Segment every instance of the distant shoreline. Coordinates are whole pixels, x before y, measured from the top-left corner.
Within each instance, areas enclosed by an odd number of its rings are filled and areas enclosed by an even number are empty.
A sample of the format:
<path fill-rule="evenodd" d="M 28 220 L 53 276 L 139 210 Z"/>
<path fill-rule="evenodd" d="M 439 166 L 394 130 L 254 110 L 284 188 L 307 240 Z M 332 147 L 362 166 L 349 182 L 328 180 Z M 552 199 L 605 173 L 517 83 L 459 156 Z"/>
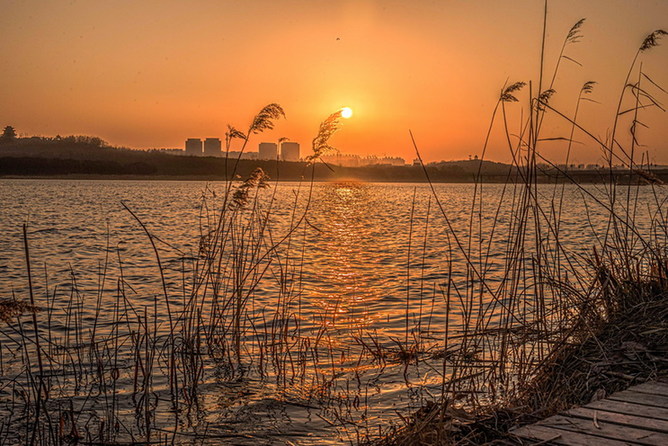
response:
<path fill-rule="evenodd" d="M 204 178 L 200 176 L 171 176 L 149 175 L 100 175 L 75 174 L 71 175 L 12 175 L 0 176 L 0 180 L 79 180 L 102 181 L 188 181 L 211 182 L 225 182 L 225 177 L 215 178 Z M 380 179 L 340 178 L 331 178 L 323 179 L 321 178 L 312 180 L 316 183 L 341 182 L 389 183 L 407 183 L 428 184 L 428 180 L 395 180 L 395 181 Z M 301 180 L 292 178 L 280 179 L 269 178 L 269 182 L 290 183 L 301 181 L 310 181 L 310 179 L 305 178 Z M 448 181 L 442 180 L 433 180 L 432 183 L 455 184 L 474 184 L 473 180 L 469 181 L 457 180 Z M 486 181 L 490 183 L 502 184 L 504 182 L 498 181 Z"/>
<path fill-rule="evenodd" d="M 327 165 L 317 161 L 315 166 L 305 161 L 231 159 L 216 157 L 175 155 L 158 152 L 144 152 L 106 146 L 97 138 L 72 137 L 59 140 L 26 138 L 0 144 L 0 179 L 55 179 L 154 181 L 224 181 L 228 178 L 246 178 L 259 167 L 274 181 L 308 181 L 312 179 L 316 182 L 347 181 L 414 183 L 473 183 L 477 181 L 487 183 L 522 183 L 526 182 L 596 184 L 615 182 L 621 184 L 668 183 L 668 168 L 654 166 L 649 170 L 635 166 L 633 170 L 615 167 L 611 170 L 597 166 L 551 166 L 546 163 L 534 165 L 535 170 L 526 171 L 525 167 L 474 158 L 467 160 L 432 162 L 424 166 L 411 164 L 403 165 L 380 164 L 354 167 Z M 529 173 L 532 179 L 524 178 Z"/>
<path fill-rule="evenodd" d="M 72 180 L 83 181 L 168 181 L 191 182 L 222 182 L 226 181 L 225 177 L 206 177 L 194 175 L 110 175 L 88 174 L 66 174 L 62 175 L 0 175 L 0 180 Z M 345 177 L 333 177 L 331 178 L 313 178 L 314 183 L 350 182 L 379 183 L 430 184 L 426 179 L 388 179 Z M 562 176 L 556 183 L 561 184 L 601 184 L 610 183 L 602 178 L 598 179 L 583 179 L 576 176 L 572 182 Z M 432 184 L 475 184 L 474 177 L 469 180 L 461 178 L 445 179 L 430 179 Z M 508 181 L 503 181 L 496 176 L 491 178 L 482 175 L 481 182 L 488 184 L 505 184 L 522 183 L 518 178 L 512 178 Z M 269 177 L 269 182 L 292 183 L 301 181 L 310 182 L 311 178 L 281 178 L 277 179 Z M 547 176 L 540 176 L 536 179 L 538 184 L 555 184 L 555 178 Z M 633 181 L 641 185 L 651 185 L 649 181 Z M 618 184 L 628 184 L 628 181 L 622 181 Z M 241 182 L 241 177 L 236 179 Z"/>

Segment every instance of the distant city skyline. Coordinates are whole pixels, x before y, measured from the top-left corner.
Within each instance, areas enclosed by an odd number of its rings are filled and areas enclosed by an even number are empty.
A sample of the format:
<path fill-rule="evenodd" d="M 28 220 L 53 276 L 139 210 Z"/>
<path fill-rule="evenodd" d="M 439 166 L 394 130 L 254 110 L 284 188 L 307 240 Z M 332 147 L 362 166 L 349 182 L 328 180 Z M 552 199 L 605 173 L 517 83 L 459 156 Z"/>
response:
<path fill-rule="evenodd" d="M 516 94 L 520 102 L 505 104 L 512 144 L 517 144 L 519 116 L 526 116 L 529 88 L 537 89 L 541 54 L 542 0 L 496 1 L 424 0 L 413 2 L 394 0 L 343 0 L 336 2 L 287 0 L 242 2 L 196 0 L 189 2 L 166 0 L 86 2 L 28 0 L 3 4 L 1 50 L 8 63 L 1 64 L 0 125 L 13 125 L 19 133 L 38 135 L 75 134 L 99 136 L 113 145 L 135 148 L 180 147 L 190 135 L 222 135 L 229 123 L 243 131 L 260 108 L 274 101 L 284 107 L 287 119 L 278 121 L 273 131 L 251 136 L 251 144 L 287 137 L 302 142 L 301 153 L 306 156 L 321 121 L 334 111 L 349 106 L 354 113 L 330 142 L 344 153 L 378 155 L 389 153 L 410 160 L 416 156 L 407 130 L 411 129 L 426 161 L 466 158 L 470 154 L 481 155 L 491 116 L 503 85 L 517 81 L 532 82 Z M 583 82 L 597 81 L 589 101 L 581 104 L 578 120 L 592 135 L 604 139 L 609 136 L 619 97 L 630 64 L 643 40 L 653 30 L 668 27 L 668 2 L 652 0 L 550 0 L 548 6 L 544 85 L 550 82 L 565 36 L 576 21 L 585 18 L 579 41 L 568 46 L 555 81 L 551 105 L 571 117 Z M 647 151 L 655 162 L 668 162 L 668 118 L 665 112 L 642 109 L 639 155 Z M 565 142 L 571 127 L 554 113 L 548 113 L 542 127 L 541 153 L 555 162 L 564 160 Z M 645 75 L 668 90 L 668 38 L 640 57 Z M 586 134 L 576 131 L 571 157 L 581 163 L 600 163 L 603 152 Z M 485 157 L 507 162 L 510 158 L 501 116 L 497 115 Z M 643 79 L 660 104 L 668 103 L 668 96 Z M 622 123 L 617 134 L 628 142 L 629 122 Z"/>
<path fill-rule="evenodd" d="M 281 141 L 280 144 L 273 142 L 262 142 L 257 145 L 257 151 L 251 150 L 249 146 L 245 152 L 245 158 L 265 160 L 279 159 L 285 161 L 300 161 L 300 143 L 292 141 Z M 198 138 L 187 138 L 182 149 L 178 148 L 165 148 L 161 150 L 173 153 L 183 152 L 185 155 L 221 157 L 230 154 L 243 155 L 237 150 L 223 150 L 220 138 L 209 137 L 204 139 Z"/>
<path fill-rule="evenodd" d="M 160 149 L 170 153 L 177 153 L 181 152 L 185 155 L 222 157 L 228 155 L 232 157 L 240 157 L 244 159 L 273 160 L 278 160 L 295 162 L 303 159 L 300 155 L 300 143 L 295 141 L 267 142 L 259 142 L 256 152 L 249 147 L 242 153 L 236 150 L 222 150 L 220 138 L 210 138 L 203 139 L 199 138 L 189 138 L 185 141 L 183 149 Z M 325 163 L 347 167 L 360 167 L 374 165 L 387 165 L 402 166 L 406 164 L 406 160 L 402 157 L 382 155 L 347 154 L 338 152 L 324 154 L 321 158 Z"/>

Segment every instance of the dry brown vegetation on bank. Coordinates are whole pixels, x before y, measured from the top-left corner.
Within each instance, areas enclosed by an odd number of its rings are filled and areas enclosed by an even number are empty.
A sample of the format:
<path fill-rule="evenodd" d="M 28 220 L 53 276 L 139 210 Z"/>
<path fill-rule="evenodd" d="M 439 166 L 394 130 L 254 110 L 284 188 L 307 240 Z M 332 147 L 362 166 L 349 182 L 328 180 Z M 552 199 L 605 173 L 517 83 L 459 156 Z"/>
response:
<path fill-rule="evenodd" d="M 661 183 L 648 174 L 645 179 L 651 200 L 639 202 L 640 184 L 622 185 L 613 180 L 612 163 L 623 162 L 629 171 L 642 170 L 638 128 L 647 109 L 662 109 L 654 94 L 665 95 L 664 89 L 651 82 L 640 61 L 667 33 L 660 29 L 648 35 L 635 53 L 622 89 L 608 140 L 603 141 L 590 134 L 578 119 L 579 104 L 592 92 L 593 82 L 583 84 L 574 113 L 569 116 L 550 105 L 559 64 L 580 37 L 585 21 L 580 19 L 567 34 L 551 82 L 545 82 L 543 56 L 537 84 L 518 82 L 503 89 L 491 123 L 500 115 L 513 159 L 523 174 L 522 186 L 508 189 L 516 223 L 507 234 L 494 233 L 495 222 L 490 236 L 509 240 L 500 283 L 492 277 L 487 284 L 485 246 L 480 235 L 478 247 L 461 243 L 453 232 L 454 243 L 468 258 L 483 259 L 482 263 L 469 261 L 470 281 L 456 297 L 469 308 L 469 322 L 458 340 L 458 347 L 443 367 L 453 370 L 444 381 L 442 398 L 418 411 L 404 427 L 387 436 L 377 444 L 415 445 L 450 444 L 514 444 L 516 440 L 508 432 L 510 428 L 554 414 L 575 404 L 582 404 L 639 382 L 665 376 L 668 356 L 667 218 Z M 565 171 L 559 173 L 582 190 L 583 200 L 590 202 L 589 212 L 596 208 L 608 223 L 601 228 L 590 228 L 598 241 L 583 255 L 566 250 L 560 239 L 564 188 L 555 184 L 550 200 L 540 200 L 536 170 L 539 162 L 547 161 L 540 156 L 541 126 L 549 115 L 565 120 L 571 127 L 571 135 L 558 138 L 564 141 L 568 161 L 575 133 L 591 139 L 603 149 L 612 181 L 598 194 L 588 190 Z M 506 106 L 519 101 L 518 92 L 530 87 L 524 122 L 515 134 L 508 130 Z M 471 233 L 485 234 L 483 226 L 472 218 Z M 483 196 L 474 198 L 474 208 L 483 208 Z M 548 25 L 546 1 L 544 28 Z M 590 214 L 581 216 L 591 223 Z M 640 208 L 649 211 L 641 217 Z"/>

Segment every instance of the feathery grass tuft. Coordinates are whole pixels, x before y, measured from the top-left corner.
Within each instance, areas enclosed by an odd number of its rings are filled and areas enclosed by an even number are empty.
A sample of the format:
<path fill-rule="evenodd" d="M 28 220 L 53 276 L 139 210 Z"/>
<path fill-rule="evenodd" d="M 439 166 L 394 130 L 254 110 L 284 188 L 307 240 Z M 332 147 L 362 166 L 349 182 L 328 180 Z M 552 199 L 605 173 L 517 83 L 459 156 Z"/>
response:
<path fill-rule="evenodd" d="M 230 208 L 237 209 L 244 207 L 249 202 L 250 192 L 254 189 L 260 189 L 269 187 L 268 181 L 269 177 L 263 170 L 261 167 L 256 168 L 242 184 L 238 186 L 233 194 L 231 203 L 230 204 Z"/>
<path fill-rule="evenodd" d="M 544 91 L 540 94 L 539 99 L 542 101 L 547 102 L 552 96 L 552 95 L 556 93 L 556 91 L 555 90 L 550 88 L 550 89 Z"/>
<path fill-rule="evenodd" d="M 285 113 L 282 107 L 276 103 L 271 103 L 263 108 L 255 117 L 250 127 L 248 134 L 257 134 L 262 132 L 265 130 L 272 130 L 274 127 L 274 120 L 280 119 L 281 117 L 285 118 Z"/>
<path fill-rule="evenodd" d="M 594 86 L 598 83 L 595 81 L 588 81 L 583 84 L 583 85 L 581 89 L 581 93 L 584 94 L 591 94 L 593 91 Z"/>
<path fill-rule="evenodd" d="M 655 31 L 650 34 L 644 39 L 643 43 L 640 48 L 640 51 L 643 52 L 659 45 L 659 39 L 664 36 L 668 34 L 665 30 L 661 29 Z"/>
<path fill-rule="evenodd" d="M 40 308 L 24 302 L 14 299 L 2 299 L 0 302 L 0 320 L 6 323 L 10 323 L 14 317 L 19 316 L 25 313 L 34 313 L 41 310 Z"/>
<path fill-rule="evenodd" d="M 226 148 L 228 148 L 229 149 L 231 142 L 234 139 L 241 139 L 246 140 L 247 136 L 242 132 L 234 127 L 228 124 L 228 130 L 225 134 Z"/>
<path fill-rule="evenodd" d="M 527 83 L 522 81 L 521 82 L 517 82 L 509 86 L 503 90 L 500 97 L 500 101 L 505 102 L 518 102 L 518 100 L 513 94 L 513 93 L 522 89 Z"/>
<path fill-rule="evenodd" d="M 334 133 L 340 128 L 340 122 L 342 115 L 342 109 L 330 115 L 325 121 L 323 121 L 320 125 L 319 131 L 317 135 L 313 140 L 312 144 L 313 154 L 307 157 L 307 161 L 312 161 L 331 151 L 337 151 L 334 147 L 329 144 L 329 140 Z"/>
<path fill-rule="evenodd" d="M 566 42 L 571 43 L 576 43 L 580 41 L 582 37 L 580 30 L 586 19 L 582 18 L 577 22 L 573 25 L 566 37 Z"/>
<path fill-rule="evenodd" d="M 544 91 L 539 95 L 538 102 L 538 107 L 544 107 L 544 105 L 548 103 L 550 99 L 556 92 L 554 89 L 550 88 L 550 89 Z"/>

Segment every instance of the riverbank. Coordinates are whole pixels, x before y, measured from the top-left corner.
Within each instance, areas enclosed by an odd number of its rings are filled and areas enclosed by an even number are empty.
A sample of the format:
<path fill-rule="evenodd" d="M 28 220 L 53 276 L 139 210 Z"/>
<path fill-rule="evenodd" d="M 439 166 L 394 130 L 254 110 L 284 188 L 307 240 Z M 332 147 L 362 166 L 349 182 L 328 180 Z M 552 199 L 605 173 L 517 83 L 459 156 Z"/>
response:
<path fill-rule="evenodd" d="M 479 181 L 496 184 L 525 182 L 521 171 L 509 165 L 497 163 L 481 163 L 476 160 L 421 166 L 381 166 L 352 167 L 332 166 L 318 163 L 314 166 L 304 162 L 294 162 L 259 160 L 240 160 L 235 171 L 235 161 L 216 158 L 205 158 L 159 155 L 158 162 L 121 162 L 114 160 L 85 160 L 52 158 L 28 158 L 0 157 L 0 179 L 60 179 L 93 180 L 224 181 L 233 176 L 238 179 L 247 178 L 255 168 L 260 167 L 269 177 L 271 181 L 312 181 L 317 182 L 348 181 L 410 183 L 463 183 L 470 184 Z M 637 169 L 633 170 L 602 171 L 597 169 L 561 171 L 554 168 L 537 172 L 536 183 L 549 184 L 598 184 L 614 182 L 618 184 L 657 184 L 668 182 L 668 169 L 646 171 Z M 168 157 L 166 161 L 161 157 Z"/>
<path fill-rule="evenodd" d="M 406 427 L 381 440 L 377 445 L 486 444 L 525 444 L 509 432 L 514 428 L 533 423 L 573 407 L 587 404 L 638 384 L 654 380 L 668 380 L 668 284 L 666 272 L 666 261 L 662 261 L 642 280 L 629 280 L 603 265 L 599 264 L 597 282 L 599 299 L 577 309 L 566 332 L 553 346 L 547 360 L 540 364 L 528 387 L 505 404 L 478 412 L 470 412 L 447 401 L 442 404 L 430 404 L 414 414 Z"/>

